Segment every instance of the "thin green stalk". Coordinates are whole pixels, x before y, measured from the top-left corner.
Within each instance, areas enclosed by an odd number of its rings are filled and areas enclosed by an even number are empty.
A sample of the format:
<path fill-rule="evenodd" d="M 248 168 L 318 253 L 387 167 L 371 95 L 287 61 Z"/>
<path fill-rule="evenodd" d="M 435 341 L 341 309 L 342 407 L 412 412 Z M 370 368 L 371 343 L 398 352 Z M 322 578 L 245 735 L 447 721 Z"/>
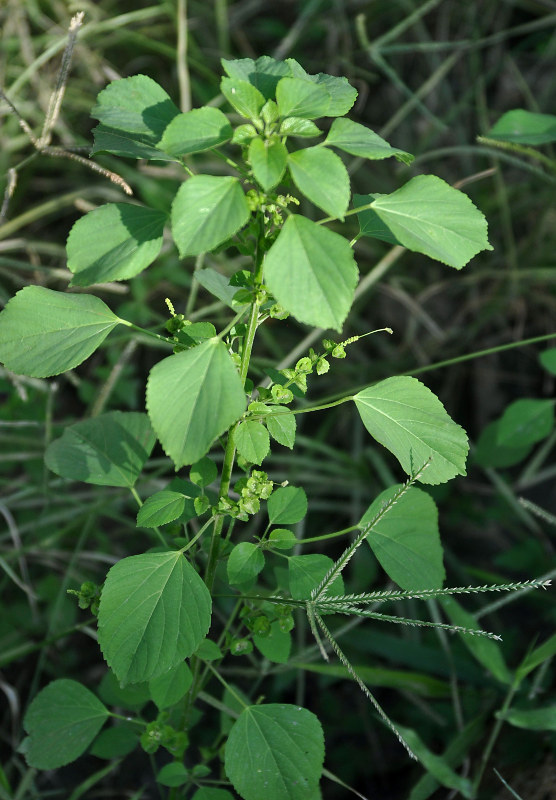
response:
<path fill-rule="evenodd" d="M 188 112 L 191 108 L 191 91 L 187 58 L 188 33 L 187 0 L 177 0 L 177 41 L 176 64 L 180 97 L 180 107 L 182 112 Z"/>
<path fill-rule="evenodd" d="M 283 415 L 291 414 L 295 415 L 328 409 L 337 406 L 354 399 L 355 398 L 351 395 L 331 402 L 308 407 L 300 409 L 290 409 L 286 408 L 281 412 L 277 411 L 272 413 L 272 417 Z M 270 414 L 255 414 L 249 419 L 257 420 L 266 418 Z"/>
<path fill-rule="evenodd" d="M 230 51 L 229 26 L 228 15 L 227 0 L 215 0 L 215 12 L 218 43 L 218 52 L 227 56 Z"/>
<path fill-rule="evenodd" d="M 224 329 L 218 334 L 218 337 L 221 341 L 228 333 L 242 318 L 247 312 L 247 308 L 238 313 Z"/>
<path fill-rule="evenodd" d="M 556 430 L 549 435 L 549 436 L 535 452 L 522 471 L 515 484 L 517 489 L 521 490 L 527 487 L 529 481 L 536 476 L 552 449 L 556 443 Z"/>
<path fill-rule="evenodd" d="M 136 325 L 122 318 L 118 318 L 120 323 L 138 332 L 163 342 L 169 346 L 173 343 L 166 337 L 149 330 Z"/>
<path fill-rule="evenodd" d="M 497 740 L 504 721 L 504 717 L 510 706 L 517 688 L 517 684 L 515 682 L 510 688 L 507 694 L 503 705 L 498 714 L 489 738 L 487 743 L 483 751 L 478 771 L 473 782 L 474 797 L 477 793 L 485 770 L 491 755 L 492 751 Z"/>
<path fill-rule="evenodd" d="M 220 682 L 225 688 L 244 708 L 248 707 L 241 696 L 234 690 L 232 686 L 225 681 L 217 670 L 212 666 L 210 662 L 207 662 L 206 666 Z"/>
<path fill-rule="evenodd" d="M 477 136 L 476 141 L 480 144 L 495 148 L 520 154 L 538 161 L 551 170 L 556 172 L 556 162 L 552 159 L 534 148 L 512 142 L 502 141 L 482 136 Z"/>
<path fill-rule="evenodd" d="M 352 531 L 357 530 L 359 526 L 354 525 L 347 528 L 327 534 L 322 535 L 298 540 L 297 544 L 303 545 L 305 544 L 317 542 L 339 537 L 344 535 Z"/>
<path fill-rule="evenodd" d="M 357 15 L 355 24 L 357 37 L 361 46 L 366 53 L 368 57 L 390 80 L 404 95 L 408 97 L 423 116 L 429 120 L 438 130 L 443 131 L 447 128 L 446 124 L 440 119 L 425 105 L 420 100 L 416 93 L 413 92 L 400 77 L 397 71 L 390 66 L 383 57 L 380 51 L 380 38 L 371 43 L 368 37 L 365 25 L 366 20 L 364 14 Z M 442 0 L 431 0 L 421 8 L 436 5 Z"/>
<path fill-rule="evenodd" d="M 516 348 L 534 344 L 556 338 L 556 332 L 513 342 L 458 356 L 453 358 L 430 364 L 405 372 L 404 375 L 413 376 L 455 364 Z"/>
<path fill-rule="evenodd" d="M 179 553 L 184 553 L 188 551 L 198 540 L 209 526 L 213 523 L 215 517 L 211 517 L 207 522 L 206 521 L 195 535 L 184 547 L 180 549 Z"/>
<path fill-rule="evenodd" d="M 135 339 L 131 339 L 122 351 L 105 382 L 103 384 L 91 407 L 90 413 L 90 417 L 96 417 L 102 412 L 115 386 L 125 367 L 137 348 L 139 342 Z"/>
<path fill-rule="evenodd" d="M 442 2 L 442 0 L 427 0 L 429 1 L 418 5 L 416 9 L 410 14 L 406 16 L 396 25 L 395 25 L 384 34 L 370 43 L 365 33 L 365 37 L 363 41 L 368 49 L 382 49 L 383 45 L 399 37 L 409 29 L 419 20 Z"/>

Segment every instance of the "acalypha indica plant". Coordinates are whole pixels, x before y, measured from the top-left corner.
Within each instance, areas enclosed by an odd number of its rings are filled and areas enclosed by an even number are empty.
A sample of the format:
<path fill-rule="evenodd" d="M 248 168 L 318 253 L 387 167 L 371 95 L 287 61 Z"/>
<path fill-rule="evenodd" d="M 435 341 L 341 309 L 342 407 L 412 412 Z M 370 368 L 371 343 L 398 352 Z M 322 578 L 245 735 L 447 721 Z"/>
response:
<path fill-rule="evenodd" d="M 140 745 L 148 754 L 163 748 L 171 755 L 156 777 L 161 785 L 174 787 L 172 797 L 231 798 L 230 787 L 246 800 L 317 800 L 324 761 L 324 734 L 318 718 L 307 708 L 249 697 L 225 679 L 219 665 L 260 653 L 268 662 L 288 663 L 294 625 L 303 612 L 323 658 L 338 657 L 411 754 L 407 738 L 393 725 L 343 653 L 325 618 L 336 614 L 405 621 L 373 610 L 378 604 L 402 598 L 441 597 L 449 622 L 408 621 L 483 636 L 451 595 L 470 589 L 446 589 L 435 501 L 415 484 L 437 485 L 465 473 L 468 439 L 427 386 L 409 376 L 390 377 L 347 397 L 318 405 L 303 401 L 309 381 L 318 381 L 359 337 L 341 338 L 359 281 L 353 246 L 360 236 L 369 236 L 419 252 L 458 270 L 488 245 L 486 220 L 466 195 L 433 175 L 417 175 L 392 194 L 352 195 L 344 154 L 374 161 L 393 158 L 409 166 L 413 157 L 347 116 L 358 94 L 346 79 L 325 74 L 309 75 L 294 59 L 223 60 L 222 94 L 232 111 L 229 116 L 212 104 L 182 114 L 154 79 L 141 75 L 115 81 L 100 93 L 92 114 L 98 121 L 93 152 L 180 165 L 184 172 L 169 213 L 132 202 L 108 203 L 87 213 L 72 228 L 66 245 L 72 288 L 131 279 L 157 259 L 167 225 L 186 270 L 194 256 L 235 248 L 248 265 L 228 278 L 212 268 L 197 268 L 193 279 L 229 308 L 229 322 L 221 331 L 208 321 L 192 322 L 167 299 L 165 328 L 149 331 L 117 315 L 95 295 L 27 285 L 12 298 L 0 315 L 0 360 L 14 373 L 45 378 L 73 369 L 90 356 L 116 327 L 127 328 L 131 337 L 151 337 L 166 352 L 150 371 L 146 388 L 146 413 L 110 411 L 71 425 L 46 450 L 46 464 L 56 475 L 97 485 L 128 488 L 138 502 L 137 526 L 152 533 L 152 548 L 122 559 L 109 570 L 102 588 L 88 581 L 75 591 L 80 606 L 98 615 L 98 642 L 109 669 L 101 698 L 75 680 L 54 680 L 34 698 L 25 716 L 27 763 L 41 770 L 71 763 L 108 732 L 122 754 Z M 298 415 L 353 402 L 369 435 L 394 455 L 408 480 L 384 490 L 370 505 L 337 562 L 322 554 L 303 555 L 293 527 L 307 515 L 308 500 L 303 487 L 277 483 L 262 467 L 273 443 L 293 449 Z M 288 369 L 271 370 L 264 380 L 255 382 L 250 365 L 258 329 L 272 318 L 275 331 L 286 317 L 333 332 Z M 342 571 L 365 541 L 399 590 L 345 594 Z M 202 718 L 207 686 L 224 686 L 219 706 L 227 720 L 213 748 L 190 747 L 188 730 Z M 141 498 L 136 486 L 157 439 L 176 470 L 158 492 Z M 128 685 L 133 685 L 154 712 L 118 714 L 106 706 L 125 707 Z M 199 174 L 193 156 L 207 151 L 223 160 L 219 174 Z M 352 242 L 342 235 L 341 222 L 356 213 L 361 231 Z M 255 514 L 262 520 L 254 536 L 248 523 Z M 311 217 L 299 213 L 301 200 L 314 211 Z M 277 582 L 275 564 L 288 567 Z M 114 727 L 100 732 L 110 718 Z"/>

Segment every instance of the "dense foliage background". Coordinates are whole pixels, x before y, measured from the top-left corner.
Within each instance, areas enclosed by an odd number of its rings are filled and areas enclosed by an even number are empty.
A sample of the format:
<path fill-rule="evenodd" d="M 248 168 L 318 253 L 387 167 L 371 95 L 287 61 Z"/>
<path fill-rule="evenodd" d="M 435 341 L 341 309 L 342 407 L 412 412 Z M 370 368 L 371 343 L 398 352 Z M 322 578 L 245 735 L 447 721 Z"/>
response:
<path fill-rule="evenodd" d="M 52 145 L 90 147 L 93 121 L 88 114 L 99 91 L 111 80 L 140 73 L 152 76 L 177 102 L 201 105 L 219 94 L 220 57 L 295 57 L 311 74 L 322 71 L 347 77 L 360 93 L 351 116 L 417 157 L 411 168 L 392 162 L 351 162 L 349 169 L 357 192 L 390 192 L 419 173 L 432 173 L 465 190 L 487 217 L 493 252 L 482 253 L 460 274 L 411 252 L 393 254 L 387 244 L 366 238 L 356 245 L 363 285 L 345 330 L 345 337 L 389 325 L 395 334 L 365 338 L 318 383 L 318 398 L 356 392 L 364 383 L 401 373 L 420 374 L 475 443 L 467 476 L 432 492 L 439 504 L 449 586 L 526 579 L 554 570 L 554 526 L 519 503 L 521 496 L 556 514 L 554 432 L 513 466 L 497 468 L 480 433 L 516 398 L 553 398 L 555 376 L 541 367 L 538 354 L 553 342 L 529 344 L 467 360 L 468 354 L 556 332 L 554 168 L 477 141 L 505 111 L 515 108 L 551 113 L 556 105 L 556 3 L 551 0 L 427 0 L 283 0 L 279 3 L 122 0 L 6 0 L 0 12 L 0 87 L 38 137 L 55 85 L 71 16 L 80 9 L 85 15 Z M 4 797 L 157 797 L 147 761 L 129 757 L 103 777 L 106 762 L 90 756 L 54 774 L 36 774 L 17 753 L 24 709 L 37 690 L 54 677 L 75 677 L 95 687 L 104 673 L 92 622 L 65 593 L 87 579 L 102 581 L 109 564 L 150 544 L 135 527 L 135 510 L 128 493 L 66 482 L 49 473 L 42 462 L 45 446 L 67 423 L 103 409 L 144 409 L 144 379 L 156 356 L 137 339 L 120 349 L 115 335 L 81 367 L 54 380 L 18 378 L 0 369 L 0 581 L 3 611 L 0 621 L 0 687 L 5 695 L 0 736 L 6 751 L 0 785 Z M 476 719 L 463 758 L 477 759 L 486 746 L 506 691 L 469 654 L 458 639 L 369 623 L 346 625 L 341 642 L 395 722 L 417 730 L 430 748 L 441 752 L 457 721 Z M 64 242 L 73 223 L 97 204 L 122 199 L 121 189 L 76 161 L 36 152 L 7 102 L 0 101 L 0 178 L 4 200 L 0 242 L 0 304 L 29 282 L 61 290 L 68 286 Z M 236 682 L 261 680 L 261 691 L 304 703 L 320 717 L 326 733 L 326 769 L 369 798 L 448 797 L 448 789 L 429 794 L 415 788 L 423 773 L 376 721 L 371 707 L 351 682 L 323 669 L 316 648 L 306 648 L 286 667 L 268 664 L 265 676 L 241 660 L 227 671 Z M 371 445 L 354 413 L 341 408 L 303 419 L 294 456 L 283 448 L 268 461 L 273 480 L 301 481 L 311 493 L 306 537 L 354 524 L 382 488 L 400 479 L 394 461 Z M 150 327 L 166 319 L 164 297 L 202 317 L 225 319 L 209 295 L 190 296 L 192 260 L 181 263 L 169 242 L 155 265 L 128 284 L 105 284 L 96 291 L 114 310 Z M 486 772 L 482 797 L 512 797 L 493 769 L 526 800 L 548 799 L 556 781 L 555 734 L 503 725 Z M 552 634 L 555 616 L 551 595 L 537 592 L 493 604 L 469 600 L 486 627 L 503 634 L 505 660 L 514 667 L 530 646 Z M 135 164 L 101 155 L 96 160 L 129 181 L 137 199 L 166 210 L 178 175 L 172 167 Z M 293 321 L 262 327 L 255 367 L 294 362 L 319 337 Z M 355 591 L 383 586 L 385 579 L 370 552 L 361 553 L 349 578 Z M 554 669 L 549 665 L 529 692 L 548 704 Z M 242 265 L 216 253 L 204 261 L 229 275 Z M 169 467 L 158 450 L 147 475 L 153 487 Z M 323 798 L 347 797 L 348 790 L 325 780 Z M 436 614 L 435 609 L 409 603 L 402 615 Z M 221 169 L 204 154 L 208 172 Z M 340 545 L 330 543 L 329 555 L 338 556 Z"/>

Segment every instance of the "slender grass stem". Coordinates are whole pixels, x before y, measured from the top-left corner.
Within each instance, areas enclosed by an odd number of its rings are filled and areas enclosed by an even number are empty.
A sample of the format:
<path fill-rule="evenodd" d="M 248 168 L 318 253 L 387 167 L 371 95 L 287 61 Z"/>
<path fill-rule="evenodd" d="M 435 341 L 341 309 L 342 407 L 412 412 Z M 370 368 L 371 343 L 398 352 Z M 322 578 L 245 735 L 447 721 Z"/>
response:
<path fill-rule="evenodd" d="M 187 56 L 188 34 L 188 17 L 187 0 L 177 0 L 177 39 L 176 66 L 180 96 L 180 107 L 182 112 L 188 112 L 191 108 L 191 90 Z"/>

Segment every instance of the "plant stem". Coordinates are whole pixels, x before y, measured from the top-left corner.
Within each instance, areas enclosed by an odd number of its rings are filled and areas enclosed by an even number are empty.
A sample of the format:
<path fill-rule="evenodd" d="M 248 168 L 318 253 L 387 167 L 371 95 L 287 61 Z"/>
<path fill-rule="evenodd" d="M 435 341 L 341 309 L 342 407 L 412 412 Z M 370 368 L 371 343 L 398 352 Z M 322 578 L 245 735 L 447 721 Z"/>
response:
<path fill-rule="evenodd" d="M 132 323 L 124 319 L 118 317 L 120 323 L 134 330 L 151 337 L 161 341 L 169 345 L 173 343 L 166 337 L 143 328 Z"/>
<path fill-rule="evenodd" d="M 178 0 L 177 7 L 177 38 L 176 65 L 180 95 L 180 108 L 182 112 L 188 112 L 191 108 L 191 92 L 190 79 L 187 58 L 188 34 L 188 25 L 187 0 Z"/>
<path fill-rule="evenodd" d="M 300 409 L 289 409 L 285 408 L 281 413 L 277 411 L 272 413 L 273 417 L 282 415 L 291 414 L 295 415 L 300 414 L 323 410 L 334 407 L 354 399 L 354 395 L 350 395 L 331 402 L 308 407 Z M 263 419 L 271 415 L 269 414 L 254 414 L 249 418 L 254 420 Z"/>
<path fill-rule="evenodd" d="M 538 161 L 551 170 L 556 170 L 556 162 L 552 159 L 532 147 L 525 146 L 517 143 L 493 139 L 488 137 L 480 136 L 476 136 L 477 143 L 496 148 L 517 153 L 531 158 Z"/>
<path fill-rule="evenodd" d="M 247 377 L 253 344 L 258 324 L 260 304 L 256 291 L 262 281 L 262 277 L 265 248 L 264 223 L 261 217 L 259 232 L 254 257 L 255 266 L 254 273 L 254 281 L 255 293 L 251 307 L 249 321 L 243 343 L 239 373 L 243 385 Z M 222 469 L 219 493 L 220 498 L 227 497 L 229 490 L 235 454 L 234 433 L 239 423 L 237 422 L 229 428 Z M 220 543 L 224 521 L 224 515 L 216 517 L 214 526 L 205 577 L 205 582 L 209 591 L 212 591 L 218 558 Z"/>
<path fill-rule="evenodd" d="M 490 736 L 482 755 L 478 772 L 473 783 L 474 796 L 477 794 L 482 778 L 492 751 L 504 722 L 504 716 L 508 709 L 511 703 L 517 688 L 517 684 L 515 682 L 510 688 L 494 725 Z"/>
<path fill-rule="evenodd" d="M 308 538 L 300 539 L 295 543 L 301 545 L 330 539 L 339 537 L 345 535 L 351 531 L 358 530 L 359 526 L 358 525 L 354 525 L 347 528 L 337 531 L 330 533 Z"/>
<path fill-rule="evenodd" d="M 490 348 L 458 356 L 453 358 L 423 366 L 403 373 L 409 376 L 413 376 L 444 367 L 493 354 L 507 350 L 534 344 L 556 338 L 556 332 L 551 333 L 502 345 L 498 345 Z"/>

